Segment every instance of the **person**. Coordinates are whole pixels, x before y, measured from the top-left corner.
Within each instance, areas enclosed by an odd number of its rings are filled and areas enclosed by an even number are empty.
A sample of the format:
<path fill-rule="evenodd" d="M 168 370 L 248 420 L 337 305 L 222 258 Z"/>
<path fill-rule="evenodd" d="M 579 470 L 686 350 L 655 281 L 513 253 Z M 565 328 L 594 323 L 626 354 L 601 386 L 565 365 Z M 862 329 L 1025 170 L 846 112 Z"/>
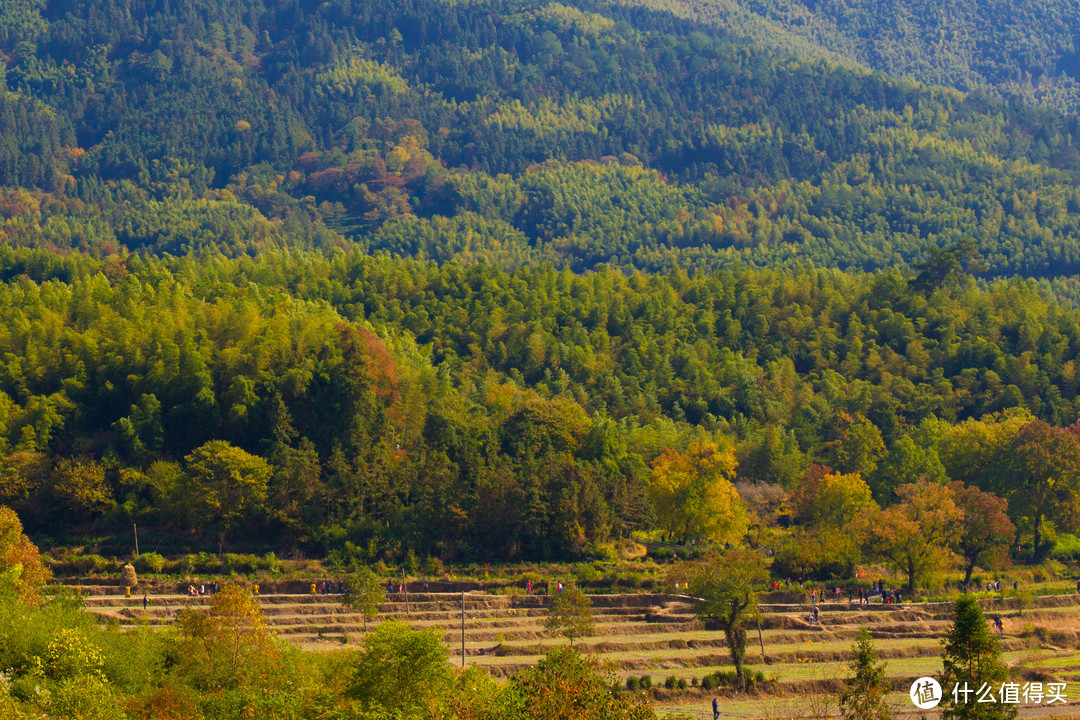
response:
<path fill-rule="evenodd" d="M 148 597 L 146 593 L 144 591 L 143 601 L 143 605 L 144 611 L 147 610 L 148 604 Z"/>
<path fill-rule="evenodd" d="M 1003 630 L 1003 623 L 1000 616 L 995 616 L 993 621 L 995 625 L 998 630 L 1001 637 L 1004 635 Z"/>
<path fill-rule="evenodd" d="M 560 580 L 557 585 L 557 589 L 560 594 L 563 590 L 563 585 Z"/>
<path fill-rule="evenodd" d="M 812 605 L 816 605 L 816 590 L 812 588 L 811 595 L 811 599 Z"/>
<path fill-rule="evenodd" d="M 205 595 L 205 584 L 201 584 L 200 586 L 199 593 L 200 596 Z"/>
<path fill-rule="evenodd" d="M 526 589 L 527 591 L 527 595 L 531 595 L 532 585 L 531 580 L 528 580 Z"/>
<path fill-rule="evenodd" d="M 713 720 L 718 720 L 720 714 L 719 711 L 718 700 L 714 696 L 712 703 L 713 716 Z"/>

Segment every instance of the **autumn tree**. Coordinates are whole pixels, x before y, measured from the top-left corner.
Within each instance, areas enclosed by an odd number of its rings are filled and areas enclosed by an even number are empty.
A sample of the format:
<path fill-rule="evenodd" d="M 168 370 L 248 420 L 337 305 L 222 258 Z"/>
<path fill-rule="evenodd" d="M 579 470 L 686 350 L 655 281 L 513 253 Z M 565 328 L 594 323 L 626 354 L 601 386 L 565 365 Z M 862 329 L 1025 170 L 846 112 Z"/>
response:
<path fill-rule="evenodd" d="M 804 475 L 793 497 L 793 503 L 797 518 L 803 523 L 819 529 L 842 531 L 864 513 L 875 513 L 878 508 L 872 497 L 870 488 L 858 473 L 829 473 L 821 476 L 810 474 Z"/>
<path fill-rule="evenodd" d="M 700 599 L 694 610 L 698 616 L 715 622 L 721 626 L 734 664 L 740 689 L 745 689 L 744 662 L 747 642 L 745 623 L 757 613 L 757 590 L 766 580 L 768 576 L 762 557 L 756 552 L 744 549 L 734 549 L 694 565 L 688 571 L 690 593 Z"/>
<path fill-rule="evenodd" d="M 964 516 L 956 547 L 964 561 L 965 573 L 964 584 L 969 583 L 976 564 L 989 568 L 997 567 L 1008 559 L 1007 548 L 1016 531 L 1007 514 L 1007 502 L 1002 498 L 974 487 L 965 486 L 962 482 L 953 482 L 948 486 Z"/>
<path fill-rule="evenodd" d="M 270 681 L 275 662 L 280 658 L 258 601 L 250 591 L 237 584 L 227 584 L 213 596 L 208 611 L 194 609 L 181 612 L 177 622 L 184 644 L 185 668 L 197 684 L 207 689 L 223 689 Z"/>
<path fill-rule="evenodd" d="M 185 457 L 185 469 L 178 491 L 190 522 L 197 526 L 203 522 L 216 523 L 219 533 L 219 556 L 223 551 L 226 536 L 235 523 L 251 513 L 260 511 L 266 498 L 267 486 L 272 471 L 266 461 L 226 442 L 216 440 L 205 443 Z"/>
<path fill-rule="evenodd" d="M 101 463 L 89 458 L 63 458 L 57 462 L 53 469 L 50 481 L 53 495 L 59 506 L 76 517 L 83 518 L 99 513 L 108 507 L 113 501 L 105 476 L 105 470 Z"/>
<path fill-rule="evenodd" d="M 907 577 L 906 589 L 910 592 L 934 569 L 946 566 L 953 556 L 950 548 L 959 536 L 963 520 L 963 511 L 957 506 L 952 492 L 948 487 L 925 481 L 898 486 L 896 490 L 898 501 L 881 512 L 878 518 L 874 538 L 877 553 Z"/>
<path fill-rule="evenodd" d="M 552 595 L 548 617 L 545 623 L 548 633 L 561 635 L 569 640 L 572 648 L 576 639 L 586 637 L 593 633 L 594 623 L 591 607 L 591 600 L 578 586 L 572 586 Z"/>
<path fill-rule="evenodd" d="M 735 471 L 735 458 L 732 448 L 721 449 L 714 443 L 695 439 L 683 454 L 667 449 L 652 462 L 650 492 L 659 524 L 670 534 L 687 542 L 692 539 L 710 540 L 721 544 L 736 541 L 743 537 L 748 526 L 746 511 L 732 483 Z"/>
<path fill-rule="evenodd" d="M 12 590 L 22 602 L 28 605 L 37 605 L 41 600 L 40 591 L 51 576 L 51 572 L 43 565 L 38 549 L 23 532 L 22 524 L 14 511 L 9 508 L 0 506 L 0 588 Z"/>

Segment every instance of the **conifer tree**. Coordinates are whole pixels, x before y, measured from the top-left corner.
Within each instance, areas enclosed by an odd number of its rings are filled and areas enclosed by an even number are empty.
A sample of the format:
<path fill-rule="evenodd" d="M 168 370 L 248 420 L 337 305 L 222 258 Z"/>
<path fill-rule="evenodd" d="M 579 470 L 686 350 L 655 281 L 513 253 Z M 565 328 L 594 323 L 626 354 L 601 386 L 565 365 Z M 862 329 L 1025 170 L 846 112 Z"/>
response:
<path fill-rule="evenodd" d="M 890 720 L 891 712 L 886 702 L 885 671 L 885 663 L 877 664 L 877 654 L 873 646 L 869 631 L 863 626 L 857 634 L 852 665 L 854 675 L 848 678 L 840 700 L 841 716 L 843 720 Z"/>
<path fill-rule="evenodd" d="M 941 716 L 943 720 L 1004 720 L 1018 717 L 1017 705 L 1000 702 L 1000 688 L 1008 677 L 1008 670 L 1002 659 L 999 639 L 992 634 L 984 614 L 974 597 L 966 595 L 956 601 L 954 623 L 945 640 L 945 651 L 943 662 Z M 993 702 L 977 702 L 989 691 L 997 699 Z"/>

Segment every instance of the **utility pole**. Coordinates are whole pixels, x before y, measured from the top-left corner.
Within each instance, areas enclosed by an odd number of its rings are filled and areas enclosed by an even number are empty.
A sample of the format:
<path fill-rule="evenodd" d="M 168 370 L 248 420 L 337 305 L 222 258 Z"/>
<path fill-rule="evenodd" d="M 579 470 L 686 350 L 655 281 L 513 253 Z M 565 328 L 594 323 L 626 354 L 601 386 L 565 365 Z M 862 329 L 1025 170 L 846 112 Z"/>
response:
<path fill-rule="evenodd" d="M 133 522 L 134 537 L 135 545 L 135 552 L 137 558 L 140 555 L 139 550 L 137 528 L 137 524 Z"/>
<path fill-rule="evenodd" d="M 465 641 L 465 592 L 462 590 L 461 597 L 461 661 L 462 667 L 464 670 L 466 662 Z"/>

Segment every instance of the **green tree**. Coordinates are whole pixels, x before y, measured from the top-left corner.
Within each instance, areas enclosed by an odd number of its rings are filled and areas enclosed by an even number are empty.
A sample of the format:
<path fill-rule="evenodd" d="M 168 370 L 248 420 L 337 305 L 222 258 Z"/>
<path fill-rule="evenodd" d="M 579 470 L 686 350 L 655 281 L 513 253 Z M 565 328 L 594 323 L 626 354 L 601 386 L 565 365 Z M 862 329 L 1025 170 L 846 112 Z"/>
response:
<path fill-rule="evenodd" d="M 744 549 L 733 549 L 714 558 L 700 563 L 690 569 L 690 592 L 701 599 L 694 611 L 698 616 L 718 623 L 724 632 L 736 673 L 740 689 L 745 689 L 744 662 L 746 651 L 746 632 L 745 623 L 757 613 L 757 587 L 764 583 L 768 576 L 762 557 L 758 553 Z"/>
<path fill-rule="evenodd" d="M 446 650 L 442 643 L 443 630 L 439 628 L 415 630 L 401 622 L 390 620 L 382 623 L 371 633 L 365 636 L 362 649 L 354 666 L 347 693 L 370 708 L 388 713 L 401 713 L 403 717 L 430 717 L 437 703 L 450 689 L 453 677 Z"/>
<path fill-rule="evenodd" d="M 873 646 L 871 635 L 866 627 L 860 627 L 857 635 L 851 664 L 854 674 L 846 680 L 840 699 L 840 711 L 842 720 L 890 720 L 891 712 L 886 701 L 887 686 L 885 682 L 886 664 L 877 664 L 877 654 Z"/>
<path fill-rule="evenodd" d="M 577 585 L 551 595 L 551 602 L 545 626 L 549 633 L 561 635 L 569 640 L 572 648 L 576 639 L 586 637 L 593 633 L 594 623 L 591 607 L 591 600 Z"/>
<path fill-rule="evenodd" d="M 509 690 L 520 697 L 522 712 L 513 719 L 530 720 L 654 720 L 655 714 L 641 699 L 613 693 L 613 689 L 617 684 L 611 664 L 597 659 L 585 657 L 571 647 L 553 648 L 538 664 L 515 675 L 509 682 Z"/>
<path fill-rule="evenodd" d="M 272 470 L 266 461 L 224 441 L 214 440 L 204 444 L 185 457 L 185 471 L 178 491 L 190 522 L 196 524 L 208 520 L 219 527 L 219 557 L 223 552 L 226 536 L 234 524 L 248 515 L 262 510 Z"/>
<path fill-rule="evenodd" d="M 993 635 L 983 612 L 974 597 L 966 595 L 956 601 L 954 608 L 954 622 L 944 642 L 941 713 L 943 720 L 1006 720 L 1018 716 L 1018 706 L 1001 702 L 983 703 L 977 702 L 977 693 L 984 684 L 997 687 L 1008 678 L 1008 669 L 1002 658 L 999 639 Z M 959 688 L 960 694 L 953 695 L 953 688 Z M 971 695 L 964 695 L 964 690 L 971 690 Z"/>
<path fill-rule="evenodd" d="M 359 613 L 363 617 L 365 634 L 367 631 L 367 623 L 375 619 L 378 613 L 379 605 L 385 600 L 385 589 L 376 574 L 368 568 L 363 567 L 349 578 L 348 591 L 342 600 L 342 604 L 354 612 Z"/>
<path fill-rule="evenodd" d="M 1010 511 L 1016 524 L 1032 536 L 1033 552 L 1037 561 L 1043 559 L 1053 546 L 1053 541 L 1047 539 L 1047 533 L 1058 529 L 1071 530 L 1080 529 L 1080 438 L 1073 432 L 1036 420 L 1023 426 L 1012 439 L 1008 446 L 1001 483 L 1011 491 L 1007 496 Z"/>

